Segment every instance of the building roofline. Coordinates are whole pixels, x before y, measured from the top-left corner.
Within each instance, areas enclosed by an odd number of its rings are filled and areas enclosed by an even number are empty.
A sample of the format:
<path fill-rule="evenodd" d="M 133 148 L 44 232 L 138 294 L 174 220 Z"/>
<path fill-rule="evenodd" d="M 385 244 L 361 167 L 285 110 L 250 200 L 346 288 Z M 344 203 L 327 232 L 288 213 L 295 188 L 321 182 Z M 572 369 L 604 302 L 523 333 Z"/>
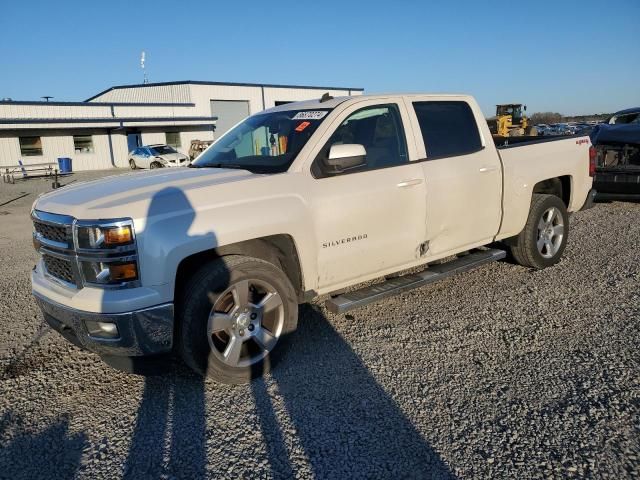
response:
<path fill-rule="evenodd" d="M 143 122 L 176 122 L 199 121 L 213 122 L 217 120 L 217 116 L 206 117 L 204 116 L 193 116 L 191 117 L 119 117 L 85 118 L 6 118 L 0 118 L 0 124 L 62 124 L 85 123 L 104 123 Z"/>
<path fill-rule="evenodd" d="M 121 85 L 114 86 L 104 90 L 97 94 L 87 99 L 86 102 L 90 102 L 92 100 L 113 90 L 129 88 L 137 88 L 161 86 L 182 85 L 186 84 L 197 85 L 235 86 L 273 88 L 317 89 L 332 90 L 364 91 L 364 88 L 354 87 L 340 87 L 291 85 L 273 84 L 248 83 L 228 82 L 200 81 L 185 80 L 183 81 L 161 82 L 154 83 Z"/>
<path fill-rule="evenodd" d="M 195 103 L 179 103 L 159 102 L 153 103 L 135 102 L 93 102 L 85 101 L 81 102 L 61 101 L 52 101 L 48 102 L 44 101 L 20 101 L 8 100 L 10 101 L 1 100 L 0 105 L 26 105 L 49 106 L 70 106 L 93 107 L 97 106 L 120 107 L 194 107 Z"/>

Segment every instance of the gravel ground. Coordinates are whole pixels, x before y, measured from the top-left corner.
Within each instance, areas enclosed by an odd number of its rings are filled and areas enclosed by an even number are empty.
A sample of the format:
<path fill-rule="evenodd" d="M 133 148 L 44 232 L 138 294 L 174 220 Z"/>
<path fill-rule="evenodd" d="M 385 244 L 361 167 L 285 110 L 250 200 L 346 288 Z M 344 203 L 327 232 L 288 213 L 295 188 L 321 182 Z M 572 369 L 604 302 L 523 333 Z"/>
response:
<path fill-rule="evenodd" d="M 332 315 L 318 305 L 302 306 L 299 332 L 292 336 L 283 363 L 269 376 L 250 385 L 233 387 L 204 382 L 175 362 L 164 376 L 141 377 L 123 373 L 105 366 L 98 357 L 73 347 L 44 325 L 30 293 L 29 271 L 35 260 L 28 211 L 36 195 L 50 187 L 50 181 L 36 180 L 14 185 L 0 184 L 0 240 L 4 272 L 0 281 L 0 478 L 245 478 L 373 478 L 528 478 L 551 477 L 638 478 L 640 474 L 640 361 L 638 334 L 640 327 L 640 204 L 620 203 L 602 204 L 572 217 L 572 231 L 563 262 L 540 273 L 502 262 L 342 315 Z M 108 173 L 75 174 L 78 181 Z"/>

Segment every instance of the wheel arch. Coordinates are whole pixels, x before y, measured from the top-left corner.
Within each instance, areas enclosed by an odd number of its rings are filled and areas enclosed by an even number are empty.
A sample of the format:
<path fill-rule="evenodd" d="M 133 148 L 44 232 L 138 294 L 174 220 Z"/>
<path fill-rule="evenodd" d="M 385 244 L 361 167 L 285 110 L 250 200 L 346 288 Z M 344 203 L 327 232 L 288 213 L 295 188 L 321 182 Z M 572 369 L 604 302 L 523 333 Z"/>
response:
<path fill-rule="evenodd" d="M 543 180 L 534 185 L 532 192 L 532 194 L 547 194 L 554 195 L 560 198 L 568 209 L 571 203 L 572 183 L 572 179 L 570 175 L 563 176 L 555 177 Z"/>
<path fill-rule="evenodd" d="M 282 269 L 289 279 L 298 297 L 299 302 L 304 301 L 304 280 L 297 247 L 293 237 L 288 234 L 276 234 L 226 245 L 198 252 L 186 257 L 180 261 L 176 273 L 174 289 L 174 299 L 178 299 L 182 288 L 190 276 L 205 263 L 218 258 L 231 255 L 242 255 L 257 258 L 268 262 Z"/>

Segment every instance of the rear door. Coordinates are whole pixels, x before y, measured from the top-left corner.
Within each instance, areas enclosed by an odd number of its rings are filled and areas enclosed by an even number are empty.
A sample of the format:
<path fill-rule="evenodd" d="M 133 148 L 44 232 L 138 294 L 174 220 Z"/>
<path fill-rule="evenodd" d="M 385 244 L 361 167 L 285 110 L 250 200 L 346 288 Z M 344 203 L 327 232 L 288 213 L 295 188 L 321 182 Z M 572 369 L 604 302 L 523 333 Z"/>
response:
<path fill-rule="evenodd" d="M 421 165 L 411 160 L 416 158 L 415 142 L 405 134 L 412 133 L 406 127 L 408 116 L 401 99 L 390 97 L 388 101 L 370 100 L 359 102 L 351 106 L 336 119 L 320 143 L 321 147 L 311 167 L 313 178 L 310 185 L 313 217 L 318 246 L 318 284 L 321 289 L 340 287 L 350 280 L 390 270 L 416 260 L 420 255 L 420 245 L 425 235 L 425 186 Z M 366 165 L 345 173 L 330 175 L 323 172 L 322 159 L 326 157 L 331 146 L 337 144 L 361 144 L 366 149 Z"/>
<path fill-rule="evenodd" d="M 477 106 L 462 97 L 445 97 L 441 99 L 410 97 L 405 100 L 414 125 L 419 152 L 423 160 L 421 164 L 426 184 L 426 224 L 429 256 L 458 251 L 491 242 L 499 229 L 501 217 L 502 187 L 502 175 L 500 161 L 491 138 L 486 139 L 475 119 L 483 117 Z"/>

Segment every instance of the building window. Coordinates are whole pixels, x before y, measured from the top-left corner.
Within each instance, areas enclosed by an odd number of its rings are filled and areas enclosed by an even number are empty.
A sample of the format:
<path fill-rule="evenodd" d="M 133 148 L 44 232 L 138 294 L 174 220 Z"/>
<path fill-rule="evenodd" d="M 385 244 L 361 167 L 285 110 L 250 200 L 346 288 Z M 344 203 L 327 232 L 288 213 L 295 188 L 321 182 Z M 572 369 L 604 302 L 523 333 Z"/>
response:
<path fill-rule="evenodd" d="M 20 151 L 22 156 L 41 156 L 43 153 L 41 138 L 37 136 L 33 137 L 19 137 Z"/>
<path fill-rule="evenodd" d="M 173 147 L 177 149 L 177 148 L 181 147 L 181 145 L 180 132 L 166 132 L 166 144 Z"/>
<path fill-rule="evenodd" d="M 73 137 L 75 153 L 94 153 L 94 148 L 92 139 L 92 135 L 74 135 Z"/>

